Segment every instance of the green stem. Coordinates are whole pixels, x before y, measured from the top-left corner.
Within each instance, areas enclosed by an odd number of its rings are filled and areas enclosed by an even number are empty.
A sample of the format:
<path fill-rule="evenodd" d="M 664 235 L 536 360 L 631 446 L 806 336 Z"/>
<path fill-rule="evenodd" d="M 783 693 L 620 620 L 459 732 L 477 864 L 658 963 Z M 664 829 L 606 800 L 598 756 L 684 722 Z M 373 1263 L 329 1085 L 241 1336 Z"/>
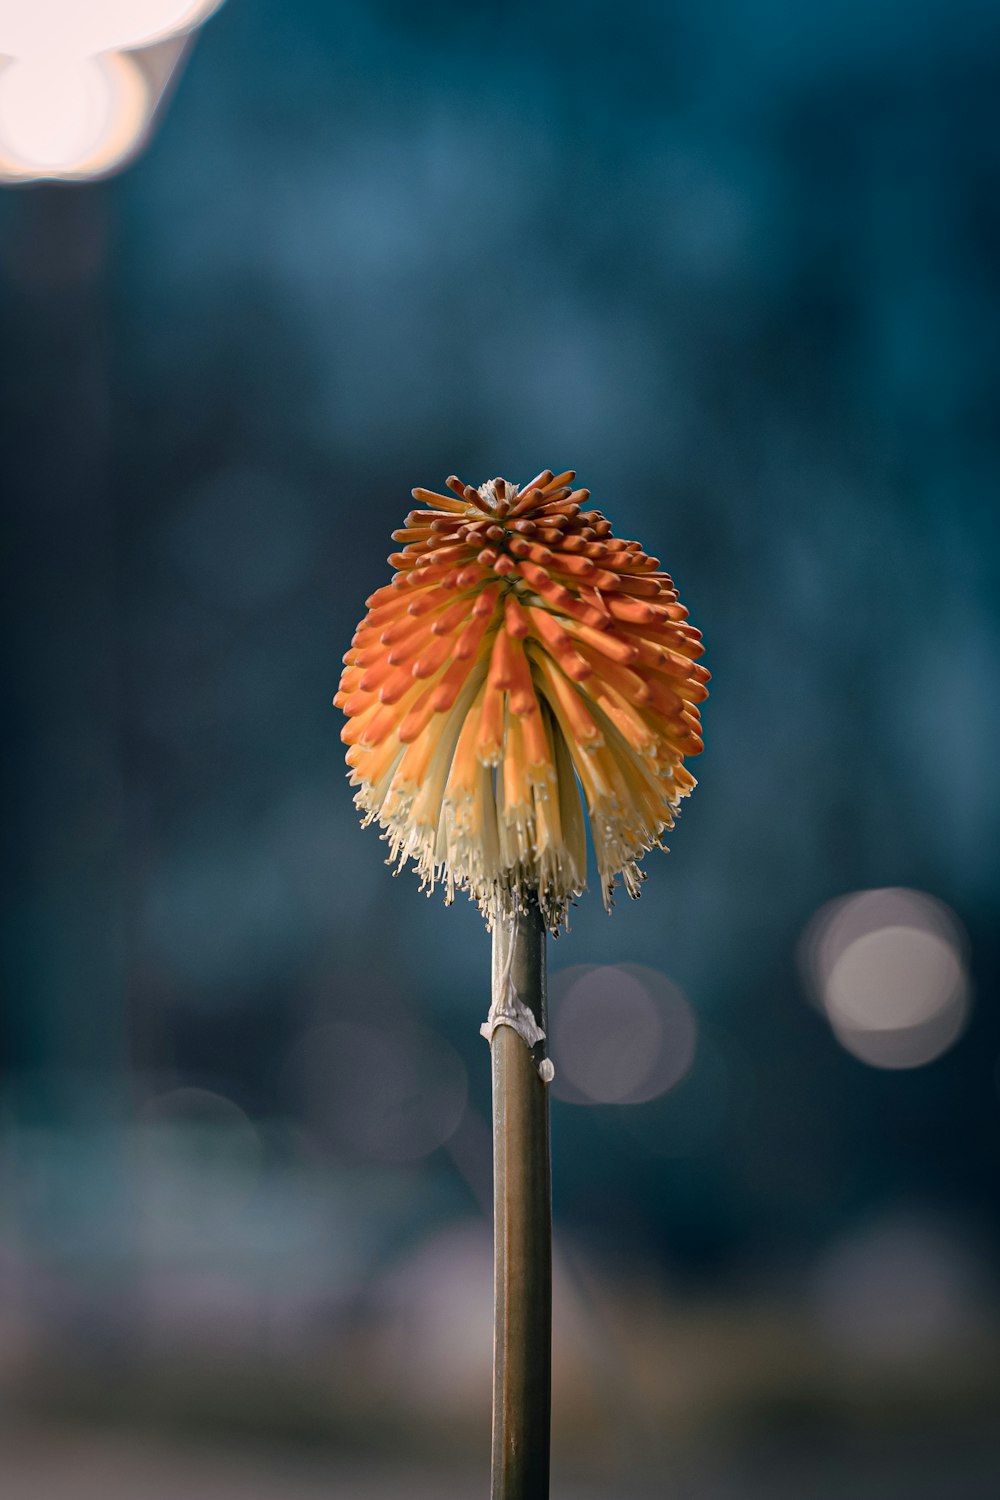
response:
<path fill-rule="evenodd" d="M 492 1500 L 547 1500 L 549 1489 L 549 1449 L 551 1393 L 551 1193 L 548 1090 L 538 1071 L 545 1043 L 530 1047 L 513 1026 L 502 1022 L 494 1027 L 491 1039 L 493 1097 L 495 1294 L 492 1472 Z M 537 903 L 533 901 L 515 920 L 495 922 L 493 946 L 494 998 L 509 976 L 511 989 L 542 1029 L 546 1029 L 545 928 Z"/>

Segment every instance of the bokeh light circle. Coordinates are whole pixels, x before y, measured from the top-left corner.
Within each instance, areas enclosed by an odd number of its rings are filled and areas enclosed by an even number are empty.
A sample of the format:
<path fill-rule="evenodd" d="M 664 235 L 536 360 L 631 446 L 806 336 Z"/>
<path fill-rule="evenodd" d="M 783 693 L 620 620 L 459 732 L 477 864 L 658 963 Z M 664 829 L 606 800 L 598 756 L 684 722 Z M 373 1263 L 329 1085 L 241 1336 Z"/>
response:
<path fill-rule="evenodd" d="M 824 905 L 809 924 L 800 946 L 801 964 L 814 1002 L 824 1011 L 836 1037 L 849 1052 L 870 1065 L 892 1069 L 916 1067 L 932 1061 L 948 1049 L 965 1028 L 970 1003 L 965 934 L 955 914 L 945 904 L 924 893 L 903 888 L 886 888 L 854 893 Z"/>
<path fill-rule="evenodd" d="M 698 1029 L 691 1007 L 677 986 L 658 970 L 638 965 L 627 964 L 614 966 L 575 966 L 552 976 L 551 1048 L 556 1070 L 552 1086 L 555 1096 L 574 1103 L 639 1104 L 663 1095 L 685 1075 L 694 1060 Z"/>
<path fill-rule="evenodd" d="M 840 956 L 826 980 L 826 1004 L 831 1017 L 846 1026 L 870 1030 L 904 1028 L 922 1025 L 948 1007 L 964 983 L 964 970 L 957 950 L 939 935 L 916 927 L 894 926 L 879 929 L 854 940 Z"/>
<path fill-rule="evenodd" d="M 221 0 L 5 0 L 0 7 L 0 53 L 19 58 L 49 55 L 56 49 L 83 57 L 110 50 L 144 46 L 199 25 L 221 4 Z"/>
<path fill-rule="evenodd" d="M 290 1104 L 305 1112 L 307 1126 L 324 1146 L 352 1155 L 388 1163 L 406 1163 L 421 1159 L 445 1143 L 458 1127 L 467 1103 L 467 1074 L 463 1063 L 448 1041 L 429 1029 L 417 1026 L 383 1027 L 352 1022 L 335 1022 L 315 1028 L 295 1043 L 284 1071 L 284 1088 Z"/>
<path fill-rule="evenodd" d="M 10 60 L 0 70 L 0 168 L 14 175 L 94 175 L 112 167 L 137 145 L 147 121 L 148 90 L 143 74 L 129 58 L 115 52 L 93 57 L 61 52 Z"/>

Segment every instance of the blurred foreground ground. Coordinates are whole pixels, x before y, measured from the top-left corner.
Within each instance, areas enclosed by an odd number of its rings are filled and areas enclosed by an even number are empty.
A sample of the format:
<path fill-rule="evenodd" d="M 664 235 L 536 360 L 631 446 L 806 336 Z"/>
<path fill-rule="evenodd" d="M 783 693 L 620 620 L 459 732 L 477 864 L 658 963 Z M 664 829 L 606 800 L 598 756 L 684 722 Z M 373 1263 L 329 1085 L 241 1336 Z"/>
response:
<path fill-rule="evenodd" d="M 0 1472 L 5 1500 L 223 1500 L 468 1500 L 488 1493 L 488 1477 L 483 1467 L 440 1470 L 427 1463 L 407 1464 L 403 1454 L 363 1463 L 326 1456 L 249 1455 L 231 1450 L 170 1445 L 157 1438 L 65 1428 L 44 1428 L 4 1438 L 0 1446 Z M 777 1459 L 766 1451 L 729 1462 L 707 1457 L 622 1484 L 553 1479 L 553 1500 L 779 1500 L 950 1500 L 996 1500 L 995 1458 L 982 1443 L 918 1443 L 897 1447 L 870 1441 L 837 1451 Z"/>
<path fill-rule="evenodd" d="M 333 1286 L 254 1285 L 246 1273 L 173 1265 L 141 1278 L 124 1268 L 116 1284 L 36 1285 L 3 1321 L 0 1495 L 9 1500 L 379 1500 L 486 1496 L 489 1443 L 490 1246 L 486 1222 L 466 1217 L 337 1294 Z M 933 1237 L 897 1226 L 874 1236 L 875 1263 L 894 1268 L 858 1321 L 860 1302 L 838 1292 L 833 1272 L 776 1288 L 748 1287 L 726 1300 L 673 1293 L 655 1268 L 628 1267 L 565 1243 L 556 1254 L 553 1500 L 909 1500 L 996 1500 L 1000 1468 L 996 1417 L 1000 1364 L 996 1310 L 980 1305 L 966 1317 L 954 1276 L 948 1298 Z"/>

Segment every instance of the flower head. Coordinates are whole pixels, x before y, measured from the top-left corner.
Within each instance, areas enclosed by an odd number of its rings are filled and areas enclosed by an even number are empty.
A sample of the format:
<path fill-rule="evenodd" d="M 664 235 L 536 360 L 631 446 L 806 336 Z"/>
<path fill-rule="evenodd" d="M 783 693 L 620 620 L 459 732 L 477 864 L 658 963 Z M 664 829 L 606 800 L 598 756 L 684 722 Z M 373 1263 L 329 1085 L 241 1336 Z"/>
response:
<path fill-rule="evenodd" d="M 473 489 L 452 476 L 449 496 L 414 489 L 419 505 L 393 539 L 405 545 L 388 559 L 398 570 L 390 583 L 373 594 L 353 640 L 334 702 L 349 718 L 342 735 L 365 824 L 378 820 L 398 869 L 411 857 L 427 888 L 443 882 L 449 902 L 457 889 L 468 889 L 490 921 L 519 908 L 528 892 L 536 893 L 547 922 L 555 929 L 585 885 L 588 821 L 606 906 L 619 874 L 630 896 L 639 895 L 639 859 L 672 827 L 679 804 L 696 783 L 682 762 L 702 750 L 698 705 L 707 695 L 708 673 L 697 661 L 703 649 L 669 576 L 636 543 L 616 539 L 600 511 L 586 509 L 589 491 L 571 488 L 575 474 L 546 471 L 522 488 L 498 478 Z"/>

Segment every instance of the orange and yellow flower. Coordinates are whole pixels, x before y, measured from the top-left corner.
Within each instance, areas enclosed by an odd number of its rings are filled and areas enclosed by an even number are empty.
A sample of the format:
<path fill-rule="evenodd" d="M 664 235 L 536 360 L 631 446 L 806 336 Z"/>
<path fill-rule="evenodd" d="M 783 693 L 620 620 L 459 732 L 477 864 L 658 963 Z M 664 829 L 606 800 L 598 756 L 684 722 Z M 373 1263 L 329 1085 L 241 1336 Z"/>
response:
<path fill-rule="evenodd" d="M 335 703 L 349 718 L 342 734 L 364 823 L 379 821 L 398 869 L 411 858 L 428 889 L 442 881 L 449 902 L 460 888 L 475 898 L 489 921 L 520 908 L 528 892 L 535 892 L 549 926 L 557 928 L 586 883 L 588 821 L 606 906 L 618 875 L 632 897 L 640 893 L 639 860 L 673 825 L 680 801 L 696 785 L 683 760 L 702 751 L 698 705 L 708 695 L 699 632 L 689 623 L 671 579 L 637 543 L 616 539 L 601 511 L 586 509 L 589 491 L 571 488 L 575 474 L 546 471 L 523 488 L 497 478 L 475 489 L 452 476 L 449 495 L 413 490 L 420 506 L 392 536 L 404 546 L 388 559 L 398 570 L 390 583 L 372 595 L 349 650 Z"/>

